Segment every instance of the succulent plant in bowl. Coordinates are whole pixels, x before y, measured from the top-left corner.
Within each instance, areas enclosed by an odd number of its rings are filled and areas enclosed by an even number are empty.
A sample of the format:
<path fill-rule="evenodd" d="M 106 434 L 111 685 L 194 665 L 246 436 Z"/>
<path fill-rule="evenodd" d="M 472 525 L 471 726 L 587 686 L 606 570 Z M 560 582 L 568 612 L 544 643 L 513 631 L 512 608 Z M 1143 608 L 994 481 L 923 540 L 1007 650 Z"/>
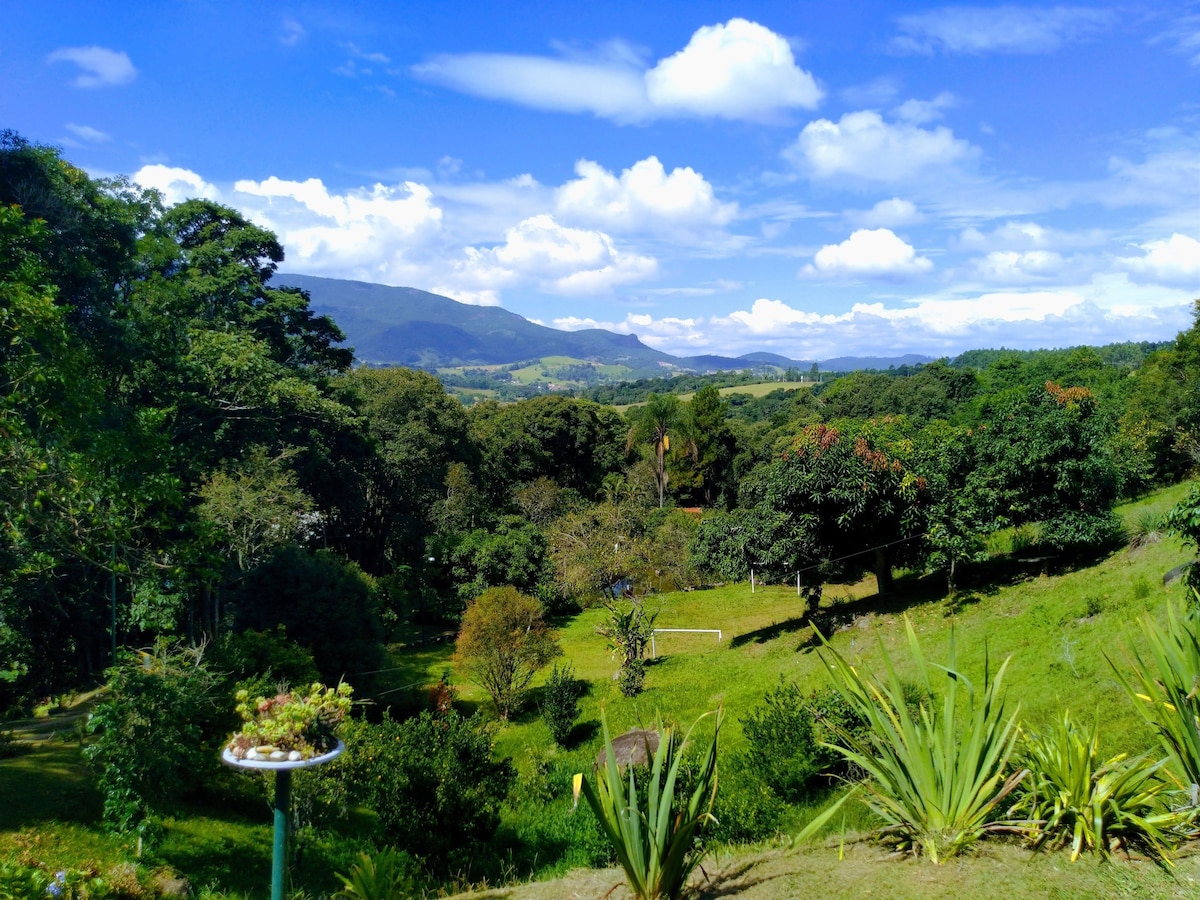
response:
<path fill-rule="evenodd" d="M 352 687 L 343 681 L 335 689 L 315 682 L 306 691 L 282 691 L 271 697 L 251 697 L 248 691 L 241 690 L 236 693 L 237 711 L 243 722 L 241 730 L 232 736 L 227 746 L 229 753 L 237 759 L 280 761 L 295 761 L 308 759 L 333 750 L 337 744 L 336 728 L 350 711 Z"/>

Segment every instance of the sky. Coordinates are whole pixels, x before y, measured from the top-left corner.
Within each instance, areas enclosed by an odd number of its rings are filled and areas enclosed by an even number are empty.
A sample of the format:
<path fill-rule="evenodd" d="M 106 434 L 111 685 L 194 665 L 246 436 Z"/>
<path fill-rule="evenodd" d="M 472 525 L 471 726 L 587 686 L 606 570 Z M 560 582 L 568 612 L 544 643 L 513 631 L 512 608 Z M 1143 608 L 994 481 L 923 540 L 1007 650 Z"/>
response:
<path fill-rule="evenodd" d="M 1036 348 L 1171 338 L 1189 325 L 1200 290 L 1200 3 L 938 5 L 915 2 L 466 2 L 72 2 L 6 2 L 0 28 L 0 127 L 55 147 L 93 176 L 126 176 L 176 202 L 194 195 L 219 200 L 278 233 L 287 254 L 282 271 L 416 287 L 474 304 L 498 305 L 547 326 L 633 332 L 649 345 L 673 354 L 776 352 L 795 359 L 918 353 L 941 358 L 980 347 Z"/>

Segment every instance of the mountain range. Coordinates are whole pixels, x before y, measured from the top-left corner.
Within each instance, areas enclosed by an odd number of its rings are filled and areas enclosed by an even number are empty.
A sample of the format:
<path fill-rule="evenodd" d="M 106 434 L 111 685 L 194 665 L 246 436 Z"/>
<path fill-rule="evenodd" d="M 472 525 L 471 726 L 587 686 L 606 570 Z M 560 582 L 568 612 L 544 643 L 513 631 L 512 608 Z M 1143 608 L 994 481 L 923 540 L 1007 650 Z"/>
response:
<path fill-rule="evenodd" d="M 810 369 L 814 360 L 796 360 L 772 353 L 752 353 L 737 357 L 713 355 L 677 357 L 647 346 L 632 334 L 619 334 L 601 329 L 564 331 L 537 324 L 502 308 L 470 305 L 419 289 L 296 274 L 277 274 L 271 285 L 297 287 L 308 293 L 313 311 L 331 317 L 341 328 L 360 363 L 383 366 L 396 365 L 432 369 L 453 367 L 504 365 L 550 357 L 567 357 L 587 362 L 629 368 L 637 377 L 675 372 L 706 372 L 764 367 Z M 848 371 L 925 363 L 933 358 L 909 354 L 895 358 L 843 357 L 818 362 L 821 371 Z"/>

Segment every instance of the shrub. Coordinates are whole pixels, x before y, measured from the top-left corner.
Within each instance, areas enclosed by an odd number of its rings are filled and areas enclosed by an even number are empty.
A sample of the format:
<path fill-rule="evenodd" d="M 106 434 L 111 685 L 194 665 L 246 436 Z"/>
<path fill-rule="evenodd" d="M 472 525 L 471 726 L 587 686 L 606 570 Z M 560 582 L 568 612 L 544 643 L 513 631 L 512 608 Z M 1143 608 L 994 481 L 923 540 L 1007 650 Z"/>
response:
<path fill-rule="evenodd" d="M 490 695 L 501 718 L 506 720 L 510 712 L 519 705 L 522 694 L 536 672 L 561 652 L 556 637 L 543 620 L 543 608 L 538 599 L 522 594 L 513 587 L 488 588 L 467 607 L 456 643 L 455 661 L 467 675 Z"/>
<path fill-rule="evenodd" d="M 794 683 L 784 681 L 781 675 L 780 683 L 742 720 L 744 733 L 750 745 L 743 755 L 745 769 L 755 773 L 780 798 L 790 803 L 799 802 L 813 790 L 820 775 L 845 773 L 847 767 L 844 756 L 833 745 L 843 743 L 842 734 L 854 734 L 861 739 L 865 730 L 865 721 L 837 690 L 829 689 L 810 692 L 806 697 Z"/>
<path fill-rule="evenodd" d="M 270 630 L 282 625 L 290 638 L 310 651 L 324 683 L 351 682 L 360 693 L 369 693 L 371 677 L 367 674 L 383 667 L 382 627 L 373 602 L 370 580 L 358 567 L 329 552 L 310 553 L 298 547 L 284 547 L 268 561 L 247 575 L 238 593 L 234 617 L 236 630 Z"/>
<path fill-rule="evenodd" d="M 628 661 L 623 664 L 618 673 L 618 685 L 622 695 L 628 698 L 634 697 L 641 693 L 644 688 L 645 664 L 642 659 Z"/>
<path fill-rule="evenodd" d="M 887 823 L 881 834 L 915 855 L 926 854 L 935 864 L 953 856 L 999 825 L 992 821 L 995 808 L 1018 784 L 1019 775 L 1004 779 L 1017 734 L 1015 714 L 1007 718 L 1001 686 L 1006 661 L 992 679 L 986 669 L 980 692 L 956 666 L 953 631 L 948 665 L 935 667 L 926 663 L 910 620 L 905 620 L 910 648 L 925 697 L 933 697 L 932 671 L 939 668 L 948 679 L 939 716 L 923 701 L 915 711 L 906 701 L 906 690 L 881 642 L 886 674 L 879 679 L 848 664 L 826 641 L 819 651 L 841 693 L 869 725 L 863 736 L 842 732 L 845 747 L 839 752 L 869 775 L 866 804 Z M 964 689 L 967 695 L 963 704 L 958 696 Z"/>
<path fill-rule="evenodd" d="M 216 681 L 204 663 L 199 650 L 175 648 L 160 644 L 153 656 L 142 659 L 129 654 L 122 664 L 110 670 L 110 697 L 95 708 L 87 728 L 95 737 L 84 752 L 98 775 L 98 784 L 104 796 L 104 824 L 118 832 L 150 836 L 155 828 L 155 817 L 169 812 L 172 801 L 201 782 L 216 767 L 217 747 L 232 728 L 232 705 L 215 691 Z"/>
<path fill-rule="evenodd" d="M 631 663 L 643 661 L 646 649 L 651 641 L 655 623 L 660 611 L 649 612 L 642 601 L 636 600 L 627 604 L 611 602 L 605 606 L 608 614 L 606 623 L 597 629 L 598 634 L 608 639 L 608 650 L 620 660 L 622 670 Z"/>
<path fill-rule="evenodd" d="M 1102 859 L 1109 855 L 1110 841 L 1135 846 L 1164 861 L 1173 837 L 1170 832 L 1188 819 L 1187 813 L 1170 811 L 1163 802 L 1168 783 L 1158 776 L 1165 761 L 1153 762 L 1144 756 L 1128 759 L 1123 754 L 1100 763 L 1097 757 L 1099 738 L 1097 726 L 1083 727 L 1067 714 L 1046 733 L 1030 732 L 1022 738 L 1016 758 L 1018 766 L 1023 766 L 1031 773 L 1019 790 L 1010 815 L 1028 820 L 1028 834 L 1035 848 L 1070 846 L 1072 862 L 1086 850 L 1096 852 Z"/>
<path fill-rule="evenodd" d="M 444 871 L 455 861 L 470 860 L 473 847 L 491 839 L 499 822 L 499 810 L 515 775 L 510 760 L 493 760 L 491 734 L 476 717 L 467 719 L 452 710 L 443 716 L 426 712 L 399 723 L 386 714 L 378 725 L 356 720 L 344 726 L 348 750 L 341 765 L 335 764 L 347 782 L 347 793 L 376 812 L 383 842 L 398 846 L 429 861 L 433 867 Z"/>
<path fill-rule="evenodd" d="M 638 900 L 674 900 L 682 894 L 690 875 L 702 859 L 695 842 L 699 832 L 712 818 L 711 810 L 717 791 L 717 743 L 723 713 L 718 708 L 713 736 L 685 807 L 678 814 L 674 811 L 676 784 L 684 749 L 690 742 L 691 730 L 681 745 L 672 739 L 672 729 L 665 729 L 651 767 L 650 782 L 644 793 L 636 788 L 633 766 L 628 772 L 628 789 L 618 769 L 605 715 L 601 712 L 606 749 L 606 766 L 598 772 L 596 788 L 582 775 L 576 776 L 578 786 L 612 844 L 632 890 Z"/>
<path fill-rule="evenodd" d="M 749 744 L 746 755 L 749 768 L 758 772 L 769 788 L 786 801 L 795 802 L 803 797 L 809 788 L 809 783 L 822 769 L 829 756 L 818 744 L 814 736 L 814 716 L 797 684 L 783 680 L 781 675 L 780 683 L 764 696 L 763 700 L 742 719 L 743 731 Z"/>
<path fill-rule="evenodd" d="M 1114 547 L 1125 542 L 1126 535 L 1123 521 L 1114 512 L 1092 513 L 1069 511 L 1041 524 L 1039 543 L 1060 552 L 1080 552 Z"/>
<path fill-rule="evenodd" d="M 554 741 L 561 746 L 565 746 L 580 712 L 579 701 L 582 691 L 580 682 L 575 678 L 573 667 L 569 664 L 560 669 L 555 665 L 544 687 L 543 699 L 541 709 L 543 718 Z"/>
<path fill-rule="evenodd" d="M 306 685 L 319 680 L 320 676 L 311 652 L 289 638 L 284 627 L 280 626 L 271 630 L 261 631 L 250 629 L 240 633 L 224 635 L 206 655 L 211 671 L 227 673 L 230 680 L 253 695 L 270 695 L 289 685 Z"/>

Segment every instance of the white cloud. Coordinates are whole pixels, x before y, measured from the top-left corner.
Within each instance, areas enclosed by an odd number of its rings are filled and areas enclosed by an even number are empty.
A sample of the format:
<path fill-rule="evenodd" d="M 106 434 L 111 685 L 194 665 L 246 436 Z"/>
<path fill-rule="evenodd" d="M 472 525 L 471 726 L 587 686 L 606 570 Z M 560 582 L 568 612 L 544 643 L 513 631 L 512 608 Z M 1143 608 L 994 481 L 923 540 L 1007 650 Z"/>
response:
<path fill-rule="evenodd" d="M 414 75 L 464 93 L 549 110 L 590 113 L 621 122 L 640 122 L 665 117 L 717 117 L 731 119 L 766 119 L 792 108 L 815 108 L 822 94 L 811 74 L 799 68 L 785 39 L 758 24 L 737 17 L 726 23 L 698 28 L 685 48 L 646 70 L 624 45 L 608 45 L 597 59 L 574 59 L 498 54 L 439 55 L 412 68 Z"/>
<path fill-rule="evenodd" d="M 945 53 L 979 55 L 989 53 L 1032 54 L 1053 52 L 1066 43 L 1086 38 L 1111 26 L 1117 19 L 1112 11 L 1094 8 L 1061 6 L 1054 7 L 1005 5 L 993 7 L 952 6 L 899 17 L 896 22 L 902 34 L 893 39 L 890 46 L 895 52 L 930 54 L 939 50 Z"/>
<path fill-rule="evenodd" d="M 652 105 L 667 112 L 735 119 L 768 117 L 780 109 L 796 107 L 811 109 L 817 106 L 823 94 L 812 75 L 797 66 L 787 41 L 763 26 L 741 18 L 733 18 L 728 23 L 702 27 L 696 31 L 684 49 L 660 62 L 645 75 L 647 94 Z"/>
<path fill-rule="evenodd" d="M 411 273 L 411 252 L 426 239 L 440 232 L 443 214 L 427 186 L 410 180 L 399 185 L 377 184 L 334 194 L 317 178 L 293 182 L 272 176 L 262 181 L 240 180 L 235 183 L 233 201 L 257 220 L 276 231 L 287 252 L 291 269 L 394 283 Z"/>
<path fill-rule="evenodd" d="M 556 192 L 556 211 L 564 219 L 624 230 L 693 230 L 724 226 L 737 214 L 737 204 L 717 202 L 711 184 L 691 168 L 675 168 L 668 175 L 657 157 L 651 156 L 622 171 L 619 177 L 595 162 L 584 160 L 576 162 L 575 171 L 579 177 L 562 185 Z"/>
<path fill-rule="evenodd" d="M 1175 233 L 1168 239 L 1137 245 L 1143 252 L 1142 256 L 1122 257 L 1117 260 L 1119 266 L 1149 282 L 1176 285 L 1200 290 L 1200 241 L 1183 234 Z"/>
<path fill-rule="evenodd" d="M 66 123 L 65 128 L 80 139 L 89 143 L 103 143 L 111 140 L 111 135 L 93 127 L 74 123 Z"/>
<path fill-rule="evenodd" d="M 711 330 L 705 328 L 705 320 L 701 318 L 682 318 L 669 316 L 657 319 L 648 314 L 627 313 L 624 319 L 619 321 L 601 321 L 588 317 L 567 316 L 555 318 L 552 323 L 553 327 L 563 330 L 574 331 L 597 328 L 624 334 L 634 334 L 648 346 L 678 355 L 697 355 L 708 350 L 713 336 Z"/>
<path fill-rule="evenodd" d="M 828 314 L 797 308 L 777 299 L 757 299 L 749 309 L 710 319 L 707 342 L 728 355 L 766 349 L 796 359 L 826 359 L 843 355 L 890 356 L 911 352 L 935 356 L 955 355 L 971 348 L 1005 346 L 1018 348 L 1061 347 L 1084 343 L 1097 345 L 1128 340 L 1158 340 L 1188 325 L 1191 306 L 1176 293 L 1156 308 L 1117 300 L 1132 300 L 1131 285 L 1095 281 L 1088 285 L 1051 291 L 998 291 L 963 297 L 927 297 L 900 308 L 880 303 L 859 303 L 846 313 Z"/>
<path fill-rule="evenodd" d="M 174 205 L 188 199 L 199 198 L 214 200 L 221 200 L 221 193 L 216 186 L 204 180 L 199 174 L 187 169 L 157 164 L 143 166 L 133 176 L 133 180 L 144 187 L 159 190 L 168 205 Z"/>
<path fill-rule="evenodd" d="M 524 220 L 506 231 L 504 244 L 490 248 L 466 248 L 465 259 L 455 265 L 456 281 L 461 284 L 485 286 L 494 288 L 533 282 L 543 290 L 570 296 L 603 294 L 620 285 L 640 281 L 654 275 L 657 269 L 656 259 L 619 250 L 610 236 L 602 232 L 568 227 L 559 224 L 550 214 L 540 214 Z"/>
<path fill-rule="evenodd" d="M 539 109 L 577 113 L 586 112 L 620 121 L 637 121 L 651 117 L 642 74 L 620 65 L 603 62 L 594 63 L 541 57 L 491 54 L 440 55 L 412 68 L 415 75 L 461 92 L 490 99 L 503 100 Z"/>
<path fill-rule="evenodd" d="M 137 72 L 126 52 L 95 46 L 58 48 L 47 56 L 47 62 L 71 62 L 78 66 L 81 71 L 71 83 L 74 87 L 87 88 L 94 88 L 126 84 L 131 82 L 136 78 Z"/>
<path fill-rule="evenodd" d="M 899 120 L 916 125 L 926 124 L 942 118 L 942 111 L 953 106 L 956 101 L 952 94 L 943 91 L 932 100 L 909 99 L 893 110 L 893 115 Z"/>
<path fill-rule="evenodd" d="M 980 277 L 993 281 L 1010 284 L 1042 279 L 1056 275 L 1061 271 L 1064 265 L 1063 257 L 1057 252 L 1037 250 L 1023 252 L 1009 251 L 995 251 L 974 262 L 974 267 Z"/>
<path fill-rule="evenodd" d="M 978 153 L 967 141 L 955 138 L 951 130 L 943 126 L 932 129 L 924 129 L 909 123 L 888 124 L 877 112 L 865 110 L 844 114 L 837 124 L 827 119 L 818 119 L 806 125 L 795 142 L 784 151 L 784 156 L 813 177 L 828 178 L 846 175 L 870 181 L 887 182 L 902 180 L 930 167 L 948 167 Z"/>
<path fill-rule="evenodd" d="M 1141 162 L 1133 162 L 1116 156 L 1109 160 L 1110 180 L 1103 183 L 1097 192 L 1096 186 L 1086 185 L 1087 190 L 1096 191 L 1095 199 L 1109 207 L 1153 205 L 1171 207 L 1184 202 L 1194 213 L 1200 176 L 1200 157 L 1193 147 L 1182 149 L 1169 149 L 1149 154 Z"/>
<path fill-rule="evenodd" d="M 887 228 L 856 230 L 848 239 L 839 244 L 823 246 L 814 256 L 813 263 L 805 266 L 801 274 L 808 275 L 891 277 L 919 274 L 931 271 L 934 265 L 928 258 L 917 256 L 913 247 L 906 243 Z"/>
<path fill-rule="evenodd" d="M 850 210 L 845 213 L 845 218 L 854 223 L 869 227 L 890 227 L 921 222 L 925 218 L 911 201 L 894 197 L 877 202 L 870 210 Z"/>

